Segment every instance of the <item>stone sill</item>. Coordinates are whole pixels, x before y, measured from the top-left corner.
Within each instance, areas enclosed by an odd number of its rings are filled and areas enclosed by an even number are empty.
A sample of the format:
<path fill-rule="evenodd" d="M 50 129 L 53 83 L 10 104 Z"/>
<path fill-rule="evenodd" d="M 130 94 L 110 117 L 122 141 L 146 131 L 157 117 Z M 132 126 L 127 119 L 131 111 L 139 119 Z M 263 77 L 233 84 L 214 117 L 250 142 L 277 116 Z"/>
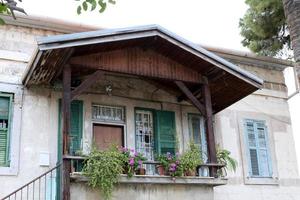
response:
<path fill-rule="evenodd" d="M 189 185 L 210 186 L 214 187 L 215 186 L 226 185 L 228 180 L 225 178 L 202 177 L 176 177 L 174 180 L 172 177 L 168 176 L 146 175 L 136 175 L 130 178 L 127 177 L 127 175 L 121 175 L 120 178 L 119 183 L 126 184 L 170 184 Z M 74 182 L 87 182 L 88 178 L 82 175 L 81 173 L 76 172 L 71 174 L 71 181 Z"/>

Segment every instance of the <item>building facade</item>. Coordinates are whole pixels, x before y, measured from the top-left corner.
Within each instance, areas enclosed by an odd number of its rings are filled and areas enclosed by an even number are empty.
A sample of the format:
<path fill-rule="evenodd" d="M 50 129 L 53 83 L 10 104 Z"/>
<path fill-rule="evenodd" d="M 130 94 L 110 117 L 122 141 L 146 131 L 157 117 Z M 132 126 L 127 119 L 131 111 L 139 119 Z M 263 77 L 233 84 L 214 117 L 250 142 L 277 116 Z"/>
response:
<path fill-rule="evenodd" d="M 260 57 L 227 50 L 206 48 L 214 53 L 264 80 L 263 87 L 238 101 L 225 109 L 220 108 L 213 119 L 216 146 L 229 150 L 238 163 L 237 172 L 229 172 L 226 179 L 202 178 L 178 179 L 176 183 L 167 177 L 150 176 L 153 171 L 149 166 L 149 176 L 128 180 L 123 177 L 114 194 L 114 198 L 131 199 L 229 199 L 298 199 L 300 195 L 300 184 L 289 110 L 287 99 L 287 89 L 284 81 L 283 70 L 293 64 L 288 62 L 272 58 Z M 28 74 L 28 66 L 32 66 L 30 59 L 37 52 L 36 36 L 43 36 L 86 31 L 93 28 L 64 24 L 63 28 L 55 29 L 55 21 L 43 26 L 37 20 L 25 18 L 23 24 L 10 24 L 0 27 L 1 35 L 0 65 L 1 69 L 0 81 L 0 126 L 1 130 L 0 167 L 0 182 L 5 184 L 0 189 L 0 196 L 3 197 L 48 170 L 56 166 L 59 161 L 59 149 L 61 129 L 61 117 L 62 82 L 54 82 L 51 86 L 44 84 L 24 86 L 25 75 Z M 149 160 L 153 160 L 154 152 L 155 134 L 159 121 L 156 116 L 165 115 L 169 124 L 164 125 L 173 129 L 176 137 L 179 152 L 184 152 L 191 138 L 201 145 L 203 152 L 208 151 L 204 120 L 196 107 L 186 101 L 178 101 L 178 93 L 164 88 L 154 81 L 131 75 L 116 73 L 107 73 L 71 104 L 71 137 L 70 148 L 71 154 L 76 154 L 78 150 L 87 155 L 93 142 L 99 137 L 99 145 L 105 146 L 107 142 L 115 141 L 121 145 L 143 152 Z M 85 184 L 86 180 L 80 176 L 73 176 L 70 189 L 71 199 L 98 199 L 102 197 L 98 191 L 92 190 Z M 220 75 L 224 87 L 233 84 Z M 51 187 L 56 188 L 55 178 L 46 180 L 51 183 Z M 112 134 L 99 136 L 99 132 L 108 132 Z M 230 96 L 242 92 L 236 89 Z M 222 97 L 215 104 L 222 105 Z M 166 145 L 161 151 L 170 151 Z M 73 61 L 80 63 L 81 58 Z M 47 198 L 54 199 L 55 195 Z"/>

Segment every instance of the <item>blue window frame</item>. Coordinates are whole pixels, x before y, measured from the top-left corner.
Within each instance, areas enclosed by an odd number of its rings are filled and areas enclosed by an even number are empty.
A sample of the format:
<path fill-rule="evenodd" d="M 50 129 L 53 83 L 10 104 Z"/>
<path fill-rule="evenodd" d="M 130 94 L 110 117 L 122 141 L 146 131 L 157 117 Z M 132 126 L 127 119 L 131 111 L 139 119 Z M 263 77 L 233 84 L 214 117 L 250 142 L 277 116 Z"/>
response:
<path fill-rule="evenodd" d="M 252 177 L 271 177 L 272 175 L 272 164 L 270 155 L 268 138 L 267 129 L 265 121 L 260 120 L 246 119 L 244 122 L 245 132 L 245 136 L 246 140 L 249 171 L 249 175 Z"/>

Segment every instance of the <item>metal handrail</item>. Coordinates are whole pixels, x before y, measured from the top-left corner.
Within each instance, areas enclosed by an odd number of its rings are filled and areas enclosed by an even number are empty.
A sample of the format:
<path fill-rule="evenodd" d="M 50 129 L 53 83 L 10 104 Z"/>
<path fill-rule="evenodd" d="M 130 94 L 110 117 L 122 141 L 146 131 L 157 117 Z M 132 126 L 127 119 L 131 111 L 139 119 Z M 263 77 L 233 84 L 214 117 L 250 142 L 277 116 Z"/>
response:
<path fill-rule="evenodd" d="M 42 198 L 41 197 L 41 192 L 43 192 L 46 200 L 47 184 L 47 175 L 51 175 L 50 176 L 51 179 L 55 170 L 57 171 L 61 168 L 62 164 L 63 163 L 59 163 L 53 168 L 49 170 L 37 177 L 32 180 L 6 196 L 0 199 L 0 200 L 4 200 L 8 199 L 8 200 L 12 199 L 16 200 L 19 195 L 22 200 L 25 193 L 27 198 L 24 199 L 35 199 L 35 197 L 40 197 L 37 199 L 44 199 Z M 51 184 L 50 199 L 52 200 L 52 181 Z M 35 189 L 38 189 L 38 195 L 35 195 Z M 45 184 L 41 185 L 41 181 L 44 177 L 44 183 Z M 29 194 L 30 188 L 31 185 L 31 189 L 32 193 L 31 195 Z M 35 183 L 38 182 L 38 184 L 36 187 Z M 23 193 L 23 190 L 26 190 L 26 192 Z M 40 188 L 44 186 L 46 186 L 44 188 Z"/>

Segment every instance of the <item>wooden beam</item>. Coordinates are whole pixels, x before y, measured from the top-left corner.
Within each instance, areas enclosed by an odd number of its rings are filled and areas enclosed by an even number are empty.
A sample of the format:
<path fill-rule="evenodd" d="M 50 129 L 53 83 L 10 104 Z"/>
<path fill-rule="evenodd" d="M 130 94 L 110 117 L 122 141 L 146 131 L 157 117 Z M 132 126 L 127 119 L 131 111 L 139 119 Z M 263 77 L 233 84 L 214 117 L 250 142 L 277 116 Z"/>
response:
<path fill-rule="evenodd" d="M 209 159 L 210 163 L 217 163 L 216 151 L 215 142 L 214 132 L 213 125 L 213 113 L 212 109 L 211 96 L 210 89 L 208 84 L 204 84 L 203 86 L 202 84 L 202 93 L 204 97 L 205 108 L 206 114 L 206 121 L 205 119 L 206 125 L 206 130 L 208 149 L 209 155 Z M 212 177 L 216 177 L 216 168 L 212 167 L 210 172 Z"/>
<path fill-rule="evenodd" d="M 193 95 L 193 96 L 197 96 L 201 91 L 202 93 L 202 88 L 200 88 L 202 87 L 198 88 L 193 91 L 191 91 Z M 179 102 L 181 102 L 186 99 L 186 95 L 184 94 L 183 94 L 179 96 L 178 95 L 177 100 Z"/>
<path fill-rule="evenodd" d="M 71 68 L 69 65 L 65 65 L 63 69 L 63 95 L 62 102 L 63 130 L 62 138 L 63 140 L 63 151 L 62 151 L 64 155 L 68 154 L 69 150 L 69 143 L 70 123 L 71 95 Z M 70 163 L 63 161 L 63 169 L 62 186 L 62 190 L 63 200 L 69 200 L 70 198 L 70 191 L 69 176 L 70 171 L 67 169 L 71 168 L 69 167 Z"/>
<path fill-rule="evenodd" d="M 100 77 L 104 75 L 104 72 L 100 70 L 97 71 L 90 75 L 77 87 L 71 92 L 71 100 L 75 100 L 74 99 L 85 91 L 95 83 Z"/>
<path fill-rule="evenodd" d="M 201 113 L 201 114 L 205 116 L 206 114 L 205 108 L 200 102 L 192 93 L 186 86 L 183 82 L 179 81 L 175 81 L 175 83 L 179 88 L 187 97 L 192 103 Z"/>

